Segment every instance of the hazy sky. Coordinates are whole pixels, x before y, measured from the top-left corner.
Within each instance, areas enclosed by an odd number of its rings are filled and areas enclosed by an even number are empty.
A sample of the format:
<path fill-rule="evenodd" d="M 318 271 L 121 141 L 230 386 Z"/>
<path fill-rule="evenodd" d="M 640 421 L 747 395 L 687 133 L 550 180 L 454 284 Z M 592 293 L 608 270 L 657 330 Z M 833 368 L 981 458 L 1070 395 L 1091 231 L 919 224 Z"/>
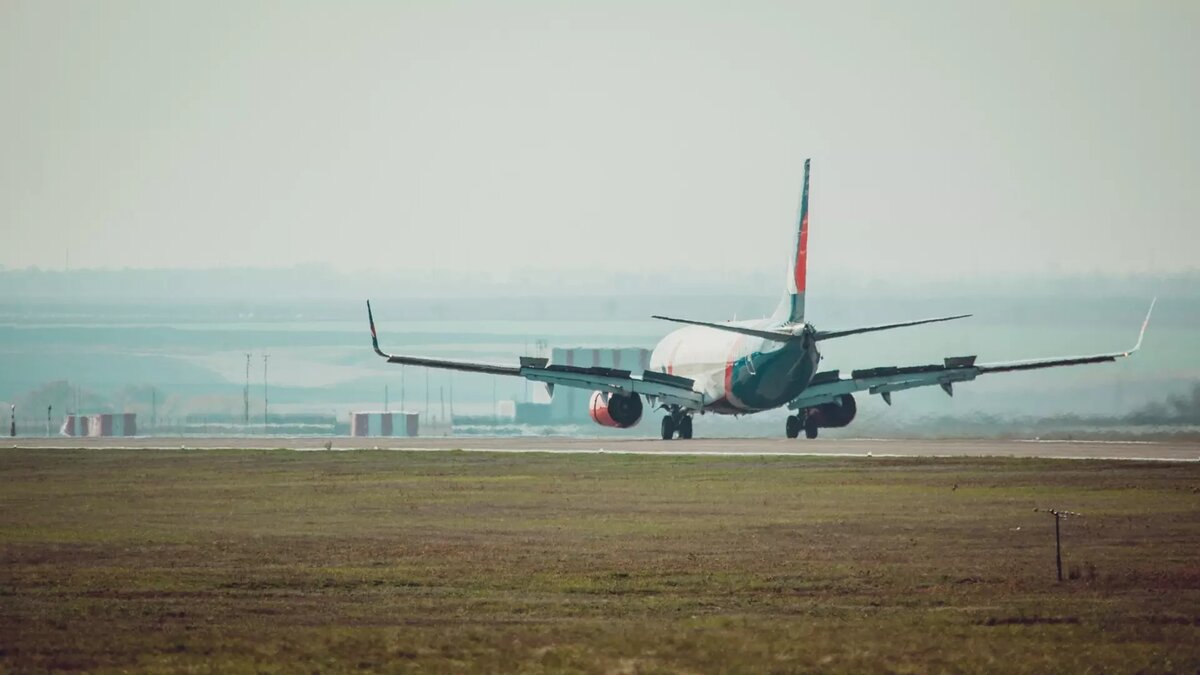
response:
<path fill-rule="evenodd" d="M 204 2 L 79 2 L 2 0 L 0 21 L 0 266 L 64 267 L 99 267 L 285 266 L 317 262 L 338 268 L 492 270 L 581 268 L 588 274 L 621 274 L 651 268 L 701 276 L 782 267 L 789 246 L 804 157 L 814 157 L 810 264 L 818 274 L 951 276 L 1173 271 L 1193 267 L 1200 249 L 1200 85 L 1200 2 L 1189 1 L 777 3 Z"/>

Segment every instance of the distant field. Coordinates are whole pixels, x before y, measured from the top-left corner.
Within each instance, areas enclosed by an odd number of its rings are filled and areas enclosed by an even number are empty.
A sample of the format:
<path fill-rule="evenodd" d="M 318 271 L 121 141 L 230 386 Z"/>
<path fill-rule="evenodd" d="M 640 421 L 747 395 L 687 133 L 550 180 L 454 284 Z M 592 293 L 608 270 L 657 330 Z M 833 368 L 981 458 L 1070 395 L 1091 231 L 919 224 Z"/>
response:
<path fill-rule="evenodd" d="M 565 455 L 364 451 L 346 453 L 271 451 L 40 450 L 0 450 L 0 671 L 66 669 L 160 672 L 422 671 L 751 672 L 821 671 L 1196 672 L 1200 663 L 1200 464 L 1019 459 Z M 1085 515 L 1064 523 L 1064 566 L 1075 580 L 1054 580 L 1053 520 L 1033 508 L 1050 505 Z"/>

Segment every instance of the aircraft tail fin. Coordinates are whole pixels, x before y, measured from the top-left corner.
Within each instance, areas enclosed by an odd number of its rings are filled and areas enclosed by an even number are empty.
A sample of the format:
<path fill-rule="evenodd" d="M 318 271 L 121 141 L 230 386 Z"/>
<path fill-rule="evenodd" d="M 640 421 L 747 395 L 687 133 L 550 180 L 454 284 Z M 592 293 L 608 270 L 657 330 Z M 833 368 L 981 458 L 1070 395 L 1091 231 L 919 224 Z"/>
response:
<path fill-rule="evenodd" d="M 774 317 L 783 322 L 802 323 L 804 319 L 807 257 L 807 244 L 808 234 L 810 159 L 806 159 L 804 165 L 804 178 L 797 222 L 797 229 L 793 252 L 789 259 L 788 271 L 784 295 Z"/>

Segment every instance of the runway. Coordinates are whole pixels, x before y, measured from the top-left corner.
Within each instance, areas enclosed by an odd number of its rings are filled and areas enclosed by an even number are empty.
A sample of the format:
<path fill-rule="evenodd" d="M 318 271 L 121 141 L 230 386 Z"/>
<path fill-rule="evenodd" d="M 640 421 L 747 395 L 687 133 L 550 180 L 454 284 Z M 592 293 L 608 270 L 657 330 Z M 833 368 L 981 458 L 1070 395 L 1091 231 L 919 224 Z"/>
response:
<path fill-rule="evenodd" d="M 89 449 L 122 448 L 145 449 L 287 449 L 302 451 L 349 450 L 368 449 L 439 451 L 592 453 L 716 455 L 760 455 L 908 457 L 1001 456 L 1076 459 L 1108 459 L 1200 462 L 1200 441 L 1058 441 L 971 439 L 822 439 L 810 441 L 784 438 L 663 440 L 651 439 L 552 437 L 440 437 L 418 438 L 282 437 L 141 437 L 57 438 L 7 438 L 0 440 L 0 448 Z"/>

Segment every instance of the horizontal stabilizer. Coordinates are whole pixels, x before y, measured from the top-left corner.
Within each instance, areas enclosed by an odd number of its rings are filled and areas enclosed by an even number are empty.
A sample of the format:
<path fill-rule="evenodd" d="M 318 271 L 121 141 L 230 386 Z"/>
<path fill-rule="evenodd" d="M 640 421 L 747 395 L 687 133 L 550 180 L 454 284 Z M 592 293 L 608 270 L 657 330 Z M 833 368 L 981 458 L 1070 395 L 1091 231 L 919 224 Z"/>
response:
<path fill-rule="evenodd" d="M 757 329 L 731 324 L 713 323 L 655 315 L 652 318 L 678 323 L 705 327 L 752 336 L 775 341 L 784 342 L 799 339 L 803 336 L 804 324 L 795 324 L 796 332 Z"/>
<path fill-rule="evenodd" d="M 814 337 L 815 340 L 820 340 L 836 338 L 865 333 L 919 325 L 953 320 L 970 317 L 971 313 L 953 316 L 934 318 L 888 324 L 870 326 L 836 331 L 817 331 Z"/>

